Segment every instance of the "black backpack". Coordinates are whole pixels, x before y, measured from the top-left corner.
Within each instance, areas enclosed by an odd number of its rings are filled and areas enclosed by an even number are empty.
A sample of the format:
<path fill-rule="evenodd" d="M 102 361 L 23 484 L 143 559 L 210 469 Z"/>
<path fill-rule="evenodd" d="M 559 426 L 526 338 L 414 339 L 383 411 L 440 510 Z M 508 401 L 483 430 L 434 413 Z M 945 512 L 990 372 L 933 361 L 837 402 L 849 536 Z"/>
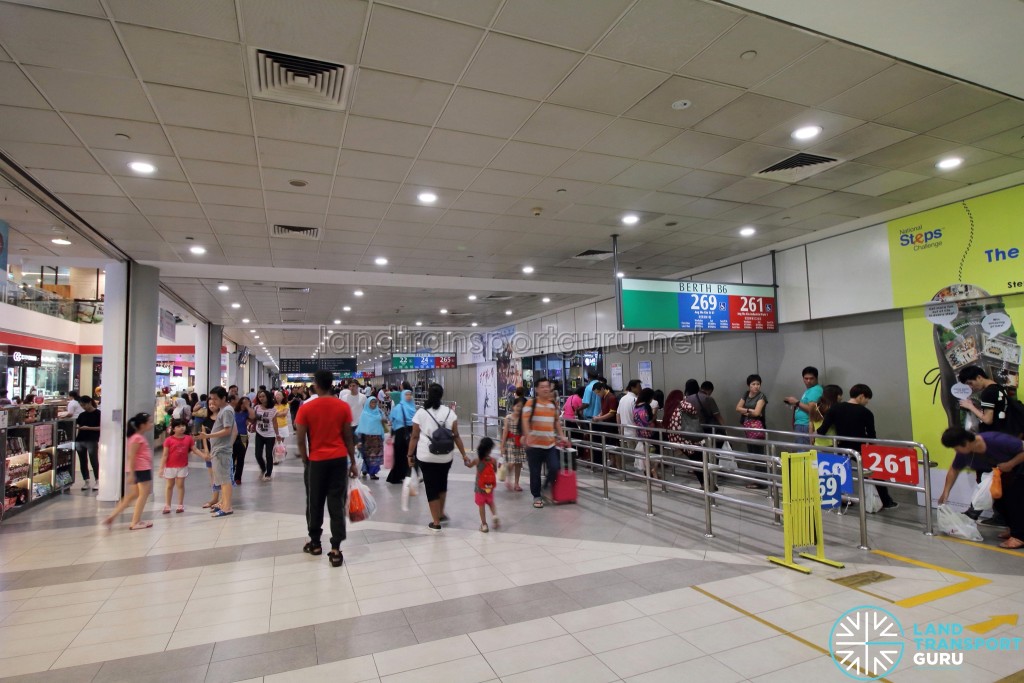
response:
<path fill-rule="evenodd" d="M 427 435 L 429 442 L 428 452 L 437 455 L 445 455 L 450 453 L 455 449 L 454 433 L 443 424 L 438 422 L 428 410 L 424 409 L 424 412 L 434 421 L 437 426 L 432 435 Z M 449 409 L 449 416 L 452 411 Z M 444 421 L 447 422 L 447 415 Z"/>
<path fill-rule="evenodd" d="M 1010 434 L 1019 438 L 1024 432 L 1024 404 L 1014 396 L 1011 395 L 1007 388 L 1001 385 L 997 385 L 1005 404 L 1005 431 Z"/>

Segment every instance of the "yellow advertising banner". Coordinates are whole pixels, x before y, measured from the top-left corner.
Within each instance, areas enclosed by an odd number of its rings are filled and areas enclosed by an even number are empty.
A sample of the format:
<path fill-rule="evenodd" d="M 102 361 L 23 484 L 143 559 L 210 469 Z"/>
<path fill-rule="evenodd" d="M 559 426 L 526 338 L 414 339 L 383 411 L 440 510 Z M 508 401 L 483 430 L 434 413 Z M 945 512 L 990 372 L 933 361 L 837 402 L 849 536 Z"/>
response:
<path fill-rule="evenodd" d="M 904 309 L 904 326 L 914 440 L 924 443 L 941 467 L 948 467 L 953 454 L 938 443 L 942 430 L 955 425 L 973 426 L 970 415 L 960 407 L 960 399 L 970 397 L 970 388 L 957 382 L 957 373 L 969 366 L 981 367 L 989 377 L 1013 390 L 1018 386 L 1021 351 L 1014 325 L 1024 320 L 1024 186 L 1019 186 L 894 220 L 888 226 L 894 304 Z"/>

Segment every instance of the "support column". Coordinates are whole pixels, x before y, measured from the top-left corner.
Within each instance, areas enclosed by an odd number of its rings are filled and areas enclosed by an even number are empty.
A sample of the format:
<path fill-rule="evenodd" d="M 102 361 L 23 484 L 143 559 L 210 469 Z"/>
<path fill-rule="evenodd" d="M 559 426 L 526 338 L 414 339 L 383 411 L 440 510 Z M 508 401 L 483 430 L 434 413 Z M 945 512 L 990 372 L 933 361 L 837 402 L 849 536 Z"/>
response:
<path fill-rule="evenodd" d="M 221 368 L 221 349 L 223 342 L 223 325 L 217 325 L 212 323 L 208 325 L 207 334 L 207 342 L 208 356 L 206 365 L 207 381 L 207 394 L 212 387 L 220 386 Z M 199 370 L 197 365 L 197 375 Z"/>
<path fill-rule="evenodd" d="M 154 374 L 156 360 L 159 301 L 159 269 L 132 263 L 107 263 L 103 334 L 104 349 L 102 373 L 100 463 L 99 501 L 117 501 L 123 494 L 125 428 L 128 419 L 138 413 L 153 413 L 156 405 Z"/>
<path fill-rule="evenodd" d="M 208 393 L 209 383 L 207 372 L 209 361 L 209 351 L 208 324 L 200 322 L 195 324 L 195 384 L 194 391 L 198 394 Z"/>

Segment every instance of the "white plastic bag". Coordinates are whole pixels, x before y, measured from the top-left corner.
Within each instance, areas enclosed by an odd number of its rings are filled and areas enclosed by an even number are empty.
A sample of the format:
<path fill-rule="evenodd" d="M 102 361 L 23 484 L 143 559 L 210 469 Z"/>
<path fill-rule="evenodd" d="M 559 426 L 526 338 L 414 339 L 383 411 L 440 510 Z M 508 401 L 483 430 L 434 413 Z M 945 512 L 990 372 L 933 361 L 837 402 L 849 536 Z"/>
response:
<path fill-rule="evenodd" d="M 734 471 L 738 469 L 737 463 L 734 455 L 728 455 L 718 454 L 718 464 L 722 469 L 727 470 Z M 720 448 L 721 450 L 733 452 L 733 449 L 729 442 L 723 442 Z"/>
<path fill-rule="evenodd" d="M 865 500 L 861 502 L 864 506 L 867 513 L 877 513 L 882 509 L 883 505 L 880 497 L 874 485 L 865 482 L 864 488 L 865 496 Z"/>
<path fill-rule="evenodd" d="M 974 521 L 965 515 L 956 511 L 947 505 L 939 505 L 937 512 L 937 522 L 940 532 L 951 536 L 973 541 L 980 542 L 984 540 Z"/>
<path fill-rule="evenodd" d="M 359 480 L 353 480 L 348 495 L 348 500 L 346 506 L 346 512 L 350 522 L 355 522 L 364 521 L 370 519 L 376 509 L 376 503 L 372 494 L 369 488 Z M 357 512 L 354 510 L 353 501 L 353 495 L 357 494 L 362 501 L 362 509 Z"/>
<path fill-rule="evenodd" d="M 978 511 L 984 511 L 993 509 L 993 498 L 991 492 L 991 487 L 993 475 L 992 470 L 983 474 L 971 501 L 971 506 Z"/>
<path fill-rule="evenodd" d="M 401 508 L 403 512 L 409 512 L 409 499 L 418 495 L 418 485 L 419 483 L 416 468 L 412 468 L 408 477 L 404 478 L 401 494 Z"/>

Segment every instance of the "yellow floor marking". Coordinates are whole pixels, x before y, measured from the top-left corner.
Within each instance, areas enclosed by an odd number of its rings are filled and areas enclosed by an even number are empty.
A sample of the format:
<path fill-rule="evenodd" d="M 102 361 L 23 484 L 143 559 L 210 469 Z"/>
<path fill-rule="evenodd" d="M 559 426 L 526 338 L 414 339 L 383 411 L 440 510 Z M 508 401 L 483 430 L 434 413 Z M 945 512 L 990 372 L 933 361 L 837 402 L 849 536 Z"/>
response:
<path fill-rule="evenodd" d="M 817 645 L 801 637 L 738 606 L 703 589 L 697 586 L 691 586 L 692 589 L 743 615 L 760 623 L 832 659 L 832 655 L 828 650 Z M 885 678 L 876 679 L 885 683 L 892 683 Z M 865 673 L 859 667 L 858 667 L 858 672 Z"/>
<path fill-rule="evenodd" d="M 872 550 L 871 552 L 878 555 L 916 566 L 959 577 L 965 580 L 962 582 L 897 601 L 893 604 L 903 607 L 913 607 L 944 598 L 991 583 L 991 580 L 981 578 L 965 573 L 912 559 L 880 550 Z"/>
<path fill-rule="evenodd" d="M 951 541 L 978 548 L 986 550 L 998 552 L 1018 557 L 1024 557 L 1024 552 L 1020 549 L 1006 549 L 988 544 L 970 541 L 953 537 L 943 536 L 940 538 L 945 541 Z"/>
<path fill-rule="evenodd" d="M 983 635 L 1003 625 L 1007 625 L 1016 626 L 1018 622 L 1018 614 L 1007 614 L 1005 615 L 996 615 L 985 621 L 966 626 L 968 630 Z"/>

